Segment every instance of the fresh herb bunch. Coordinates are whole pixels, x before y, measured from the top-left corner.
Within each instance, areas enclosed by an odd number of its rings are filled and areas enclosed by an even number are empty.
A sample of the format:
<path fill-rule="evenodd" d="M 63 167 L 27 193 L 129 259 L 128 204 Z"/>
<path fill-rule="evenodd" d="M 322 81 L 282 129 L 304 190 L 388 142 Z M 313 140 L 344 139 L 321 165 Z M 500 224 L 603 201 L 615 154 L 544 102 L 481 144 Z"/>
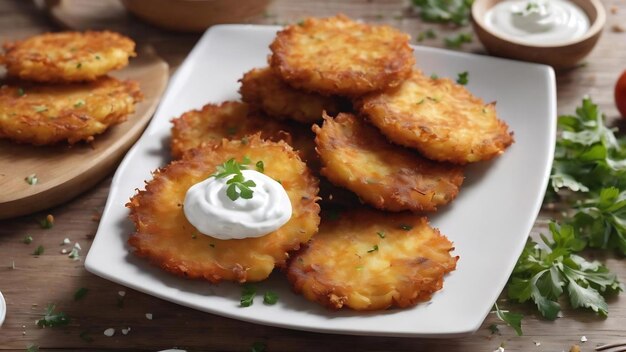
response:
<path fill-rule="evenodd" d="M 256 186 L 255 182 L 251 180 L 246 180 L 241 171 L 247 169 L 247 165 L 251 162 L 247 157 L 240 164 L 232 158 L 227 161 L 223 164 L 218 166 L 216 172 L 213 176 L 217 179 L 229 177 L 231 178 L 225 183 L 228 185 L 226 192 L 227 196 L 233 201 L 237 200 L 238 198 L 251 199 L 254 192 L 252 188 Z M 257 167 L 262 164 L 257 163 Z"/>
<path fill-rule="evenodd" d="M 615 274 L 609 272 L 607 268 L 596 261 L 590 262 L 575 254 L 585 247 L 585 241 L 577 236 L 572 226 L 552 223 L 549 225 L 552 241 L 542 234 L 541 237 L 546 247 L 542 247 L 531 239 L 527 243 L 517 263 L 509 280 L 508 289 L 508 297 L 521 303 L 532 300 L 536 305 L 540 313 L 547 319 L 555 320 L 560 310 L 559 297 L 566 293 L 573 308 L 583 307 L 588 308 L 603 316 L 608 315 L 608 306 L 603 296 L 620 291 L 622 287 L 618 281 Z"/>
<path fill-rule="evenodd" d="M 469 21 L 470 10 L 473 0 L 413 0 L 413 4 L 420 9 L 421 17 L 423 20 L 431 22 L 452 23 L 461 26 L 467 25 Z"/>
<path fill-rule="evenodd" d="M 605 125 L 605 118 L 590 98 L 584 98 L 581 106 L 576 109 L 576 115 L 559 116 L 558 123 L 560 134 L 556 144 L 555 157 L 551 174 L 551 186 L 548 190 L 547 199 L 574 200 L 575 215 L 565 222 L 573 225 L 579 236 L 587 241 L 591 248 L 616 249 L 626 256 L 626 179 L 626 139 L 615 136 L 616 129 L 611 129 Z M 558 193 L 564 189 L 570 191 Z"/>

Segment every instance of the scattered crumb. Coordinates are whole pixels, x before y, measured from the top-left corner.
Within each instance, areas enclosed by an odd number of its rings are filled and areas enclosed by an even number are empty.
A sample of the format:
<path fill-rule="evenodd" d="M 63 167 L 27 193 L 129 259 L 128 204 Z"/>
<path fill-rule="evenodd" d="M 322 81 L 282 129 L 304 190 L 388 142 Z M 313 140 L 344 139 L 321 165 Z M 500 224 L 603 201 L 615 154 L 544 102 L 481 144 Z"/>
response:
<path fill-rule="evenodd" d="M 115 329 L 113 328 L 109 328 L 104 331 L 104 335 L 108 337 L 112 337 L 115 333 Z"/>
<path fill-rule="evenodd" d="M 79 243 L 77 241 L 74 245 L 74 249 L 75 248 L 79 250 L 83 250 L 82 249 Z"/>
<path fill-rule="evenodd" d="M 580 351 L 580 346 L 575 344 L 576 345 L 572 345 L 569 351 L 570 352 L 580 352 L 581 350 Z"/>
<path fill-rule="evenodd" d="M 559 318 L 562 318 L 564 316 L 562 312 L 563 311 L 559 311 L 557 314 L 558 319 Z"/>
<path fill-rule="evenodd" d="M 121 297 L 124 297 L 126 294 L 126 292 L 122 290 L 118 291 L 118 295 Z"/>
<path fill-rule="evenodd" d="M 153 314 L 151 313 L 146 313 L 145 316 L 148 320 L 152 320 L 153 318 Z"/>
<path fill-rule="evenodd" d="M 583 343 L 588 341 L 587 337 L 586 336 L 582 336 L 580 339 L 581 343 L 582 341 Z"/>
<path fill-rule="evenodd" d="M 611 14 L 617 14 L 618 10 L 618 7 L 614 5 L 610 7 L 610 10 Z"/>
<path fill-rule="evenodd" d="M 503 352 L 506 350 L 501 346 L 499 347 L 495 350 L 493 351 L 496 352 Z"/>
<path fill-rule="evenodd" d="M 131 328 L 129 327 L 125 329 L 121 329 L 121 331 L 123 335 L 127 335 L 130 332 Z"/>
<path fill-rule="evenodd" d="M 616 33 L 622 33 L 626 31 L 626 30 L 622 25 L 618 24 L 615 24 L 611 26 L 611 30 Z"/>
<path fill-rule="evenodd" d="M 62 249 L 61 252 L 63 254 L 67 254 L 67 250 L 66 249 Z"/>
<path fill-rule="evenodd" d="M 65 238 L 62 242 L 61 245 L 66 245 L 70 243 L 70 239 L 69 238 Z"/>
<path fill-rule="evenodd" d="M 12 261 L 12 263 L 10 267 L 11 269 L 15 270 L 16 269 L 15 262 L 16 261 Z"/>
<path fill-rule="evenodd" d="M 536 347 L 537 345 L 537 347 L 541 345 L 541 342 L 537 341 L 533 341 L 535 345 Z"/>

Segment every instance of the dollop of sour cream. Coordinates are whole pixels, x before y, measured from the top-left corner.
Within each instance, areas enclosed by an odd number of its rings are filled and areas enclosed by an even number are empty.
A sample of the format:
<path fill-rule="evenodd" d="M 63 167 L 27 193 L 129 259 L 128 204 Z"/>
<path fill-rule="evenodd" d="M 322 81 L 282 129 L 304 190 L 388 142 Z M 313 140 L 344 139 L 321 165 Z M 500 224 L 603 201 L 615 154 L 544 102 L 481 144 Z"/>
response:
<path fill-rule="evenodd" d="M 229 198 L 226 193 L 228 177 L 218 179 L 213 176 L 188 188 L 184 202 L 184 213 L 189 222 L 202 234 L 219 239 L 239 239 L 264 236 L 278 229 L 290 219 L 292 214 L 292 206 L 287 193 L 280 183 L 262 173 L 252 170 L 241 170 L 246 180 L 252 180 L 256 185 L 253 189 L 253 195 L 251 199 L 238 198 L 234 201 Z"/>
<path fill-rule="evenodd" d="M 590 20 L 584 11 L 578 6 L 570 1 L 564 0 L 544 0 L 540 1 L 514 0 L 507 0 L 500 2 L 487 11 L 484 19 L 486 27 L 495 32 L 512 38 L 523 43 L 535 45 L 553 45 L 565 43 L 581 37 L 590 29 Z"/>

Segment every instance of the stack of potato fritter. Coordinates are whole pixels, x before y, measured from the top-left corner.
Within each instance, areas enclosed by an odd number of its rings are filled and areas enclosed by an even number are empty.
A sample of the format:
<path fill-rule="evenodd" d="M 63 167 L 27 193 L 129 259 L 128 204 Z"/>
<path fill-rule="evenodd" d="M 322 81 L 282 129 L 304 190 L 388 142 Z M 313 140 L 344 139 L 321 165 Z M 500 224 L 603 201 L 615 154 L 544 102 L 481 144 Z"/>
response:
<path fill-rule="evenodd" d="M 37 145 L 48 145 L 66 141 L 71 144 L 81 141 L 92 141 L 95 135 L 102 133 L 110 126 L 125 121 L 128 115 L 134 112 L 134 104 L 141 100 L 142 96 L 137 82 L 121 81 L 106 75 L 109 71 L 125 67 L 130 57 L 135 55 L 135 42 L 119 34 L 106 32 L 67 32 L 43 34 L 20 41 L 4 43 L 4 54 L 0 56 L 0 64 L 6 66 L 7 78 L 0 88 L 0 138 L 6 138 L 16 142 Z"/>
<path fill-rule="evenodd" d="M 364 24 L 340 15 L 323 19 L 311 18 L 280 31 L 272 44 L 268 67 L 252 69 L 242 77 L 240 91 L 243 102 L 227 102 L 188 112 L 172 122 L 172 154 L 179 160 L 155 174 L 155 179 L 128 204 L 138 229 L 129 242 L 139 255 L 149 258 L 170 272 L 211 281 L 230 280 L 241 282 L 264 280 L 274 268 L 267 263 L 268 253 L 275 259 L 273 263 L 285 271 L 295 291 L 332 309 L 376 310 L 391 307 L 408 307 L 428 299 L 443 286 L 443 275 L 455 269 L 459 257 L 451 255 L 453 244 L 430 225 L 422 213 L 435 211 L 455 199 L 463 181 L 463 164 L 494 158 L 514 142 L 506 124 L 497 118 L 494 104 L 485 104 L 462 87 L 445 78 L 428 78 L 414 68 L 415 60 L 408 36 L 390 27 Z M 250 153 L 261 156 L 250 148 L 275 148 L 290 143 L 320 182 L 323 216 L 317 234 L 310 234 L 317 215 L 309 194 L 292 192 L 297 177 L 310 179 L 295 163 L 292 171 L 264 160 L 266 171 L 282 183 L 299 212 L 285 225 L 295 231 L 290 235 L 284 231 L 257 238 L 221 241 L 208 236 L 199 236 L 213 244 L 212 248 L 194 245 L 193 227 L 183 218 L 181 204 L 188 186 L 211 175 L 219 163 Z M 163 209 L 154 209 L 156 196 L 160 207 L 166 207 L 175 214 L 167 228 L 149 226 L 153 222 L 162 222 Z M 175 186 L 182 177 L 180 169 L 187 169 L 186 187 Z M 283 254 L 273 252 L 280 243 Z M 232 152 L 232 148 L 245 150 L 244 154 Z"/>

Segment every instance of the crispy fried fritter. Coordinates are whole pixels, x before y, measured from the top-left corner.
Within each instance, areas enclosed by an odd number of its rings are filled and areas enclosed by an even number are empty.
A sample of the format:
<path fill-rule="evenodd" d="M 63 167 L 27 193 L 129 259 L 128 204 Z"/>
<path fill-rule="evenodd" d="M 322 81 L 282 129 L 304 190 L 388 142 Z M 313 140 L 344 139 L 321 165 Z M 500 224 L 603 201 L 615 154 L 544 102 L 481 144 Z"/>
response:
<path fill-rule="evenodd" d="M 356 310 L 381 310 L 392 306 L 405 308 L 430 299 L 434 293 L 443 287 L 443 275 L 455 269 L 458 258 L 449 255 L 453 248 L 452 243 L 437 230 L 430 227 L 426 218 L 410 214 L 392 214 L 360 209 L 340 214 L 336 220 L 323 219 L 319 232 L 312 240 L 290 259 L 287 270 L 287 275 L 295 291 L 302 294 L 308 299 L 319 303 L 331 309 L 346 307 Z"/>
<path fill-rule="evenodd" d="M 314 126 L 313 129 L 317 135 L 316 140 L 317 150 L 323 165 L 321 173 L 335 184 L 349 189 L 354 192 L 365 202 L 379 209 L 393 211 L 409 210 L 414 211 L 436 211 L 437 207 L 448 203 L 455 198 L 463 181 L 463 171 L 461 167 L 450 164 L 438 163 L 425 159 L 412 151 L 389 143 L 377 130 L 351 114 L 340 113 L 334 120 L 326 116 L 322 127 Z"/>
<path fill-rule="evenodd" d="M 382 25 L 371 25 L 353 21 L 342 15 L 322 19 L 308 18 L 298 25 L 292 25 L 279 32 L 270 47 L 273 53 L 270 60 L 271 67 L 286 81 L 293 87 L 328 94 L 355 96 L 396 86 L 409 76 L 415 61 L 409 42 L 410 36 L 391 27 Z"/>
<path fill-rule="evenodd" d="M 486 104 L 480 99 L 472 95 L 468 90 L 446 78 L 428 78 L 419 71 L 415 71 L 412 76 L 396 89 L 366 96 L 356 104 L 359 110 L 393 142 L 419 150 L 423 155 L 431 159 L 462 164 L 490 159 L 503 153 L 506 148 L 513 143 L 512 133 L 509 133 L 507 124 L 496 117 L 495 103 Z"/>
<path fill-rule="evenodd" d="M 173 158 L 180 158 L 186 152 L 203 144 L 219 144 L 223 138 L 232 139 L 240 139 L 245 136 L 261 132 L 261 138 L 277 141 L 288 138 L 286 125 L 268 118 L 260 114 L 250 113 L 248 104 L 232 101 L 227 101 L 218 105 L 212 104 L 207 104 L 199 110 L 192 110 L 173 120 L 171 147 Z"/>
<path fill-rule="evenodd" d="M 259 281 L 268 277 L 275 265 L 282 266 L 288 257 L 288 251 L 295 250 L 318 231 L 320 207 L 317 203 L 318 182 L 293 150 L 286 143 L 265 141 L 256 135 L 249 138 L 247 142 L 223 140 L 220 145 L 212 145 L 192 150 L 181 160 L 173 162 L 166 167 L 155 172 L 153 180 L 147 183 L 146 189 L 135 195 L 127 205 L 131 210 L 131 218 L 135 223 L 136 231 L 128 241 L 136 254 L 149 260 L 169 272 L 189 278 L 204 279 L 214 283 L 224 280 L 242 282 Z M 264 162 L 264 173 L 282 183 L 290 198 L 293 210 L 291 219 L 276 231 L 262 237 L 233 240 L 219 240 L 199 233 L 186 219 L 182 207 L 187 190 L 193 185 L 205 179 L 216 171 L 217 166 L 232 158 L 240 160 L 247 156 L 253 164 L 260 160 Z"/>
<path fill-rule="evenodd" d="M 0 57 L 0 62 L 6 65 L 9 76 L 41 82 L 66 82 L 91 81 L 106 74 L 112 70 L 122 68 L 128 64 L 129 57 L 135 56 L 135 43 L 130 39 L 117 33 L 107 31 L 95 32 L 70 32 L 48 33 L 34 36 L 21 41 L 8 42 L 3 45 L 5 51 L 4 56 Z"/>
<path fill-rule="evenodd" d="M 143 98 L 136 81 L 122 81 L 109 77 L 103 77 L 93 82 L 78 84 L 47 84 L 35 85 L 21 82 L 18 86 L 16 82 L 0 87 L 0 138 L 6 138 L 18 142 L 39 145 L 48 145 L 67 140 L 71 144 L 81 141 L 92 141 L 95 135 L 102 133 L 110 126 L 126 121 L 128 115 L 135 111 L 134 104 Z"/>
<path fill-rule="evenodd" d="M 241 86 L 240 91 L 243 101 L 263 111 L 269 116 L 280 119 L 291 119 L 300 122 L 310 124 L 322 120 L 322 110 L 334 117 L 338 112 L 348 110 L 344 108 L 350 103 L 338 97 L 329 97 L 303 91 L 292 88 L 281 80 L 271 69 L 267 68 L 254 69 L 246 73 L 241 80 Z"/>

